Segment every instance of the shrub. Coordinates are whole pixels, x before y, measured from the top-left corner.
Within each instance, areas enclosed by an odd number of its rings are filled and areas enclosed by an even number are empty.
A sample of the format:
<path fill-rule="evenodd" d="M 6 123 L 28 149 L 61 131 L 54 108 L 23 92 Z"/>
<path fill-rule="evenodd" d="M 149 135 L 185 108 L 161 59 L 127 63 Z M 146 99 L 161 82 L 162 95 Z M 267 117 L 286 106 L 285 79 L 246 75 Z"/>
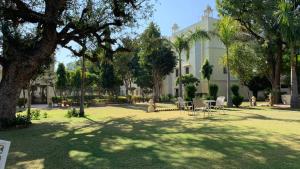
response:
<path fill-rule="evenodd" d="M 195 94 L 197 90 L 195 86 L 191 84 L 187 85 L 185 87 L 185 100 L 190 101 L 192 101 L 193 98 L 195 98 Z"/>
<path fill-rule="evenodd" d="M 143 101 L 143 97 L 139 96 L 133 96 L 132 99 L 134 103 L 144 102 Z"/>
<path fill-rule="evenodd" d="M 33 120 L 39 120 L 41 115 L 40 110 L 36 109 L 37 110 L 33 110 L 30 115 L 30 119 Z"/>
<path fill-rule="evenodd" d="M 209 96 L 210 96 L 212 100 L 216 100 L 217 99 L 218 89 L 219 89 L 217 85 L 215 84 L 211 84 L 209 87 Z"/>
<path fill-rule="evenodd" d="M 69 118 L 75 117 L 79 117 L 79 111 L 74 108 L 70 109 L 67 111 L 66 117 Z"/>
<path fill-rule="evenodd" d="M 47 112 L 44 112 L 43 115 L 44 118 L 48 118 L 48 116 Z"/>
<path fill-rule="evenodd" d="M 239 86 L 237 85 L 233 85 L 231 88 L 233 94 L 232 101 L 235 106 L 238 107 L 241 105 L 244 99 L 244 97 L 240 96 L 239 91 Z"/>
<path fill-rule="evenodd" d="M 17 125 L 22 125 L 27 126 L 31 124 L 31 119 L 26 116 L 27 115 L 22 115 L 18 114 L 16 117 L 15 122 L 14 120 L 14 125 L 19 126 Z"/>
<path fill-rule="evenodd" d="M 244 99 L 244 97 L 237 95 L 239 96 L 233 96 L 232 99 L 233 104 L 237 107 L 239 107 L 242 103 Z"/>
<path fill-rule="evenodd" d="M 52 102 L 56 104 L 62 102 L 62 98 L 58 97 L 52 97 Z"/>
<path fill-rule="evenodd" d="M 17 104 L 19 108 L 24 107 L 25 107 L 26 103 L 27 103 L 27 99 L 25 98 L 20 98 L 19 97 L 18 102 Z"/>
<path fill-rule="evenodd" d="M 232 85 L 231 88 L 231 90 L 234 96 L 238 96 L 239 94 L 239 86 L 237 85 Z"/>

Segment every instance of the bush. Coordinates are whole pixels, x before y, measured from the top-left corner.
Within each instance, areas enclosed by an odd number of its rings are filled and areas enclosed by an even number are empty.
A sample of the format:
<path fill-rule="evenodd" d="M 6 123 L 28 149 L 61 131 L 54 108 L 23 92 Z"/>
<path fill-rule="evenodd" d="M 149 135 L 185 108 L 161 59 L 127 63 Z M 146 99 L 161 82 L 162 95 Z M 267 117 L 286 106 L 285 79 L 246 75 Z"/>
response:
<path fill-rule="evenodd" d="M 56 104 L 59 103 L 63 102 L 62 101 L 62 98 L 58 97 L 52 97 L 52 102 Z"/>
<path fill-rule="evenodd" d="M 237 85 L 232 85 L 231 88 L 231 90 L 234 96 L 238 96 L 239 94 L 239 86 Z"/>
<path fill-rule="evenodd" d="M 191 84 L 190 84 L 186 86 L 185 87 L 185 100 L 188 101 L 193 101 L 191 100 L 196 97 L 194 96 L 197 94 L 195 94 L 197 90 L 195 86 Z"/>
<path fill-rule="evenodd" d="M 30 119 L 33 120 L 40 120 L 40 116 L 41 116 L 40 110 L 36 109 L 37 110 L 33 110 L 30 115 Z"/>
<path fill-rule="evenodd" d="M 48 116 L 47 112 L 44 112 L 43 114 L 43 118 L 48 118 Z"/>
<path fill-rule="evenodd" d="M 79 110 L 74 109 L 76 108 L 71 108 L 73 109 L 68 110 L 66 116 L 67 118 L 78 117 L 79 117 L 79 112 L 80 114 Z"/>
<path fill-rule="evenodd" d="M 22 115 L 18 114 L 16 117 L 14 124 L 14 125 L 18 126 L 19 125 L 27 126 L 31 124 L 31 119 L 26 116 L 27 115 Z"/>
<path fill-rule="evenodd" d="M 237 85 L 233 85 L 231 88 L 233 94 L 232 101 L 235 106 L 238 107 L 241 105 L 244 99 L 244 97 L 240 96 L 239 91 L 239 86 Z"/>
<path fill-rule="evenodd" d="M 19 98 L 17 104 L 19 108 L 24 107 L 25 107 L 26 103 L 27 103 L 27 99 L 25 98 Z"/>
<path fill-rule="evenodd" d="M 211 84 L 209 87 L 209 96 L 210 96 L 212 100 L 216 100 L 217 99 L 218 89 L 219 89 L 217 85 L 215 84 Z"/>
<path fill-rule="evenodd" d="M 232 99 L 233 104 L 237 107 L 239 107 L 242 103 L 244 99 L 244 97 L 237 95 L 239 96 L 233 96 Z"/>
<path fill-rule="evenodd" d="M 160 101 L 163 102 L 167 103 L 165 102 L 171 102 L 172 98 L 173 98 L 172 95 L 168 94 L 169 95 L 163 95 L 160 97 Z"/>
<path fill-rule="evenodd" d="M 134 103 L 138 103 L 143 102 L 143 97 L 139 96 L 133 96 L 132 99 Z"/>

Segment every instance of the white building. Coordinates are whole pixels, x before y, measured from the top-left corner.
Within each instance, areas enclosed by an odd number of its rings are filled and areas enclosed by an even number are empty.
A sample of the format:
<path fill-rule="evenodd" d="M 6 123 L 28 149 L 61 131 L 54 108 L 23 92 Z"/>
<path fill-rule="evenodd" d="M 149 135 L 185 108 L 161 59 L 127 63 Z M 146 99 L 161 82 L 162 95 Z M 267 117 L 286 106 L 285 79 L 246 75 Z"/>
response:
<path fill-rule="evenodd" d="M 186 51 L 183 52 L 182 59 L 182 75 L 189 74 L 193 74 L 196 78 L 200 79 L 200 83 L 198 86 L 197 94 L 204 94 L 208 93 L 208 87 L 207 80 L 204 80 L 202 76 L 201 69 L 204 62 L 207 59 L 212 66 L 213 64 L 213 73 L 211 77 L 210 84 L 214 84 L 218 85 L 219 89 L 218 96 L 226 96 L 226 87 L 227 71 L 226 67 L 222 63 L 222 58 L 225 54 L 225 47 L 219 39 L 212 36 L 210 40 L 199 40 L 191 44 L 190 51 L 190 57 L 188 61 L 186 58 Z M 176 23 L 172 28 L 173 34 L 170 38 L 171 41 L 175 39 L 178 35 L 186 33 L 193 31 L 197 28 L 207 31 L 211 31 L 215 30 L 218 19 L 212 17 L 212 9 L 208 6 L 203 15 L 200 21 L 186 28 L 180 30 Z M 162 90 L 162 95 L 170 94 L 174 96 L 178 96 L 179 92 L 179 86 L 175 84 L 178 77 L 178 70 L 179 68 L 177 64 L 176 70 L 171 74 L 167 76 L 163 83 Z M 248 98 L 248 88 L 240 85 L 240 93 L 246 98 Z M 239 80 L 231 76 L 231 84 L 239 84 Z M 183 91 L 184 94 L 184 88 Z"/>

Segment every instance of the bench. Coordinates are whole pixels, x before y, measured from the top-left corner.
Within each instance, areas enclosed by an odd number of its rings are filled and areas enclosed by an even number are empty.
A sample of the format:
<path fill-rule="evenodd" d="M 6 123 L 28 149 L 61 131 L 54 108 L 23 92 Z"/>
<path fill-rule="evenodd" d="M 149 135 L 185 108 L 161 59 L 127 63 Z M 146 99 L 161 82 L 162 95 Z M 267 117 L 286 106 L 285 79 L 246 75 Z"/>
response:
<path fill-rule="evenodd" d="M 0 140 L 0 169 L 4 169 L 5 167 L 6 160 L 8 155 L 10 144 L 10 142 L 8 141 Z"/>

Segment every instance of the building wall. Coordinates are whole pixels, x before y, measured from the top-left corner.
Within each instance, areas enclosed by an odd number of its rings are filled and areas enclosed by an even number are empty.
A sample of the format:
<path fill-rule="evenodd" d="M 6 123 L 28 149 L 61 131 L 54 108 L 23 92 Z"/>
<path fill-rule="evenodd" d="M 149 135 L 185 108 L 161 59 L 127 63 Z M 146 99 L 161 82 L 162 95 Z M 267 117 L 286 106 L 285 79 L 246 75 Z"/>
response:
<path fill-rule="evenodd" d="M 208 93 L 208 85 L 207 80 L 203 79 L 201 71 L 202 66 L 205 60 L 208 59 L 209 63 L 213 65 L 213 73 L 211 79 L 210 84 L 217 84 L 219 88 L 218 96 L 227 96 L 226 88 L 227 90 L 227 75 L 224 71 L 224 67 L 222 63 L 222 58 L 226 52 L 225 47 L 220 40 L 216 37 L 212 37 L 208 40 L 199 40 L 191 44 L 190 51 L 190 57 L 188 61 L 186 58 L 186 51 L 183 52 L 182 59 L 182 75 L 186 74 L 185 70 L 187 66 L 189 69 L 189 73 L 194 75 L 194 77 L 200 79 L 200 83 L 198 87 L 197 93 Z M 170 40 L 173 41 L 176 36 L 195 30 L 197 28 L 201 28 L 202 30 L 211 31 L 215 30 L 216 24 L 218 20 L 207 15 L 202 17 L 201 21 L 188 27 L 181 30 L 173 30 L 173 34 Z M 174 97 L 176 94 L 176 88 L 179 88 L 176 84 L 177 77 L 176 76 L 176 69 L 174 72 L 167 76 L 163 83 L 162 95 L 172 94 Z M 248 98 L 248 88 L 241 85 L 239 83 L 238 79 L 231 77 L 231 84 L 236 84 L 240 85 L 240 92 L 245 98 Z M 176 68 L 178 70 L 178 64 Z"/>

